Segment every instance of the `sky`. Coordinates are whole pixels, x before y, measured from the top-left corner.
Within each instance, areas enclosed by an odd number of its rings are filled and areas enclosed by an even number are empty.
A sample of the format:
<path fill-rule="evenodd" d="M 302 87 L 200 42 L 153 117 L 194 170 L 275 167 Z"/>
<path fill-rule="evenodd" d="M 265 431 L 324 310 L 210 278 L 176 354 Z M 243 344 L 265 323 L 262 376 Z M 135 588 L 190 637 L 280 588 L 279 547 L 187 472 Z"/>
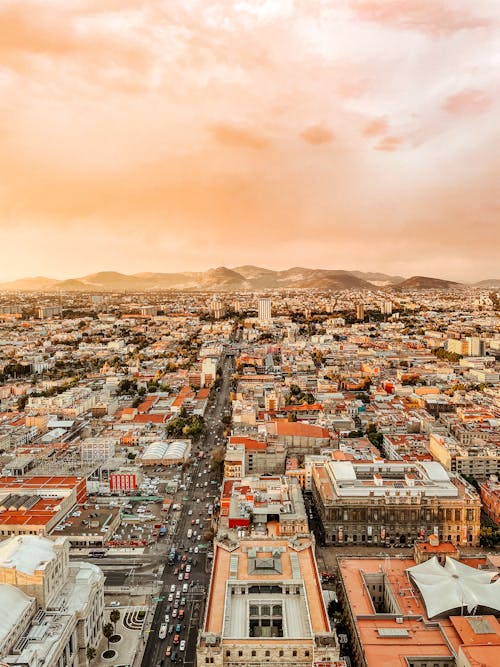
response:
<path fill-rule="evenodd" d="M 379 271 L 406 276 L 425 275 L 468 281 L 500 277 L 500 2 L 493 0 L 74 0 L 1 0 L 0 5 L 0 281 L 28 276 L 75 277 L 105 269 L 125 272 L 203 270 L 213 267 L 252 264 L 280 270 L 294 266 Z"/>

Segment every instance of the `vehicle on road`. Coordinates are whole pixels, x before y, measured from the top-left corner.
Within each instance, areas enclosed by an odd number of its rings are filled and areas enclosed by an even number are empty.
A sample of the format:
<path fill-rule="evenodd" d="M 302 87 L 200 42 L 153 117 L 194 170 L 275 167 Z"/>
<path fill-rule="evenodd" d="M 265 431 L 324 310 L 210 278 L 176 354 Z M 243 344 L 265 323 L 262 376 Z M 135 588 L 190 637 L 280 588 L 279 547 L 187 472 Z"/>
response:
<path fill-rule="evenodd" d="M 191 538 L 193 534 L 193 533 L 192 529 L 188 529 L 187 534 L 187 538 L 190 539 L 191 539 Z"/>
<path fill-rule="evenodd" d="M 166 657 L 170 657 L 171 653 L 171 646 L 168 646 L 165 653 Z"/>
<path fill-rule="evenodd" d="M 172 618 L 176 618 L 177 616 L 177 610 L 175 607 L 172 611 Z"/>
<path fill-rule="evenodd" d="M 118 601 L 111 601 L 109 606 L 113 607 L 117 607 L 120 606 L 120 602 Z"/>
<path fill-rule="evenodd" d="M 173 583 L 170 587 L 170 591 L 171 593 L 175 593 L 176 589 L 176 585 L 174 584 Z"/>
<path fill-rule="evenodd" d="M 174 598 L 173 593 L 169 593 L 167 601 L 170 602 L 172 602 Z"/>
<path fill-rule="evenodd" d="M 179 634 L 175 634 L 173 640 L 173 644 L 179 644 L 180 640 Z"/>
<path fill-rule="evenodd" d="M 178 576 L 178 580 L 181 581 L 183 580 L 183 574 L 181 571 Z"/>
<path fill-rule="evenodd" d="M 186 646 L 186 641 L 184 640 L 183 639 L 180 643 L 179 647 L 179 651 L 184 651 Z"/>
<path fill-rule="evenodd" d="M 162 623 L 159 630 L 159 639 L 163 639 L 166 637 L 167 631 L 167 627 L 168 627 L 166 623 Z"/>
<path fill-rule="evenodd" d="M 170 617 L 168 613 L 167 614 L 166 613 L 164 617 L 164 621 L 167 625 L 169 623 L 170 619 Z"/>
<path fill-rule="evenodd" d="M 190 578 L 190 573 L 188 572 L 187 571 L 184 575 L 184 580 L 189 580 Z"/>
<path fill-rule="evenodd" d="M 177 652 L 175 651 L 173 651 L 170 658 L 172 663 L 175 663 L 177 660 Z"/>

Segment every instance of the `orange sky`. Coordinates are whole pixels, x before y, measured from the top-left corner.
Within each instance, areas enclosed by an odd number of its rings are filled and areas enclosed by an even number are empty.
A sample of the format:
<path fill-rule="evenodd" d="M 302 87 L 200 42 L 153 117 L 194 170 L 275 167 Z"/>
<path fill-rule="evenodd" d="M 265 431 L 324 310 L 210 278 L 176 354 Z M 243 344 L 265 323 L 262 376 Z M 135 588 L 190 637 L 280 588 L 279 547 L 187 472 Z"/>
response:
<path fill-rule="evenodd" d="M 0 281 L 33 275 L 72 277 L 99 270 L 118 270 L 123 272 L 192 270 L 251 263 L 278 269 L 293 266 L 375 270 L 405 275 L 420 274 L 468 280 L 500 276 L 499 225 L 500 142 L 499 73 L 500 2 L 491 0 L 87 0 L 1 0 L 0 15 Z"/>

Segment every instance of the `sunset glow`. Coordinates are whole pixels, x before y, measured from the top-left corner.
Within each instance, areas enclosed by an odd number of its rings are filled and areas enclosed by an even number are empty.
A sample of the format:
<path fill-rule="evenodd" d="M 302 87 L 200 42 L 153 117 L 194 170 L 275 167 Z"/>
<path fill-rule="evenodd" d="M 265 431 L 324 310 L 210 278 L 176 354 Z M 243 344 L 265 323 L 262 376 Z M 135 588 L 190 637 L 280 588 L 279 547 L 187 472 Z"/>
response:
<path fill-rule="evenodd" d="M 500 4 L 492 1 L 404 0 L 241 0 L 4 0 L 0 6 L 0 207 L 1 281 L 27 276 L 75 277 L 103 269 L 123 272 L 201 270 L 214 266 L 250 263 L 280 270 L 294 265 L 436 276 L 458 280 L 500 278 L 499 230 L 500 132 L 499 76 Z"/>

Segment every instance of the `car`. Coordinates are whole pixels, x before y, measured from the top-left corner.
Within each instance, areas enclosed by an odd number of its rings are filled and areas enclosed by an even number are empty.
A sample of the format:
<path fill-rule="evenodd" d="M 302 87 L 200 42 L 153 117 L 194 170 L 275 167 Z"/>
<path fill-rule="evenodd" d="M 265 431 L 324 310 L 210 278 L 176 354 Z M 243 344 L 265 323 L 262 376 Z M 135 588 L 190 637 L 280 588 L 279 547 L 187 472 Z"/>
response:
<path fill-rule="evenodd" d="M 179 569 L 177 566 L 174 570 L 174 575 L 178 575 L 179 573 Z"/>
<path fill-rule="evenodd" d="M 189 564 L 187 565 L 186 566 L 186 573 L 190 573 L 191 571 L 191 565 Z"/>
<path fill-rule="evenodd" d="M 170 587 L 170 591 L 171 593 L 175 593 L 176 589 L 176 585 L 174 584 L 173 583 Z"/>
<path fill-rule="evenodd" d="M 193 512 L 192 513 L 192 509 L 189 509 L 188 511 L 188 515 L 191 516 Z"/>
<path fill-rule="evenodd" d="M 174 598 L 173 592 L 172 594 L 171 592 L 168 596 L 168 602 L 172 602 Z"/>
<path fill-rule="evenodd" d="M 184 563 L 187 559 L 187 558 L 186 554 L 183 554 L 181 559 Z"/>
<path fill-rule="evenodd" d="M 188 580 L 190 579 L 190 575 L 189 572 L 186 572 L 184 575 L 184 580 Z"/>
<path fill-rule="evenodd" d="M 169 623 L 170 619 L 170 617 L 168 613 L 166 613 L 164 617 L 164 621 L 167 625 Z"/>
<path fill-rule="evenodd" d="M 118 601 L 111 601 L 109 605 L 109 606 L 113 607 L 117 607 L 120 606 L 120 602 Z"/>
<path fill-rule="evenodd" d="M 168 646 L 165 653 L 166 657 L 170 657 L 171 653 L 171 646 Z"/>
<path fill-rule="evenodd" d="M 179 634 L 175 634 L 173 640 L 173 644 L 179 644 L 180 640 Z"/>
<path fill-rule="evenodd" d="M 196 546 L 194 548 L 194 553 L 197 554 L 199 553 L 199 548 L 200 547 Z"/>
<path fill-rule="evenodd" d="M 179 651 L 184 651 L 186 646 L 186 641 L 184 640 L 183 639 L 180 643 L 179 647 Z"/>
<path fill-rule="evenodd" d="M 191 525 L 195 525 L 195 519 L 192 519 L 191 521 Z"/>
<path fill-rule="evenodd" d="M 175 651 L 173 651 L 170 659 L 173 663 L 177 661 L 177 652 Z"/>
<path fill-rule="evenodd" d="M 177 610 L 175 607 L 172 611 L 172 618 L 176 618 L 177 616 Z"/>
<path fill-rule="evenodd" d="M 181 571 L 178 576 L 178 580 L 181 581 L 183 580 L 183 574 Z"/>
<path fill-rule="evenodd" d="M 177 624 L 175 629 L 176 633 L 180 633 L 182 629 L 182 627 L 180 623 Z"/>

